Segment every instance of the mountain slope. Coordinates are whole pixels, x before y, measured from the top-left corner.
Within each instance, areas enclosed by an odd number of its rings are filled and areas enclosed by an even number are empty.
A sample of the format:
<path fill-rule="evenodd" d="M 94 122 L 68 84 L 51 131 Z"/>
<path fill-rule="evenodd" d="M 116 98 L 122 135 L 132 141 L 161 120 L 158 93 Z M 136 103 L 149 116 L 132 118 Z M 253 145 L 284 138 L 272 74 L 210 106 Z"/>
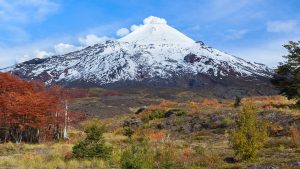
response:
<path fill-rule="evenodd" d="M 195 87 L 201 87 L 216 84 L 231 85 L 243 83 L 248 85 L 250 81 L 266 81 L 271 74 L 270 70 L 265 66 L 261 64 L 247 62 L 237 57 L 225 53 L 213 48 L 207 46 L 202 42 L 196 42 L 168 25 L 164 20 L 157 22 L 157 18 L 151 18 L 141 26 L 130 34 L 118 40 L 110 41 L 85 48 L 85 49 L 62 55 L 54 56 L 43 59 L 35 59 L 1 70 L 7 72 L 11 72 L 25 79 L 34 79 L 41 80 L 49 84 L 57 83 L 69 86 L 77 85 L 86 86 L 112 86 L 116 84 L 120 86 L 146 84 L 162 86 Z"/>
<path fill-rule="evenodd" d="M 179 44 L 186 44 L 195 43 L 195 41 L 188 37 L 183 34 L 182 33 L 166 24 L 165 22 L 161 23 L 159 23 L 151 22 L 141 26 L 130 34 L 120 39 L 119 41 L 143 44 Z"/>

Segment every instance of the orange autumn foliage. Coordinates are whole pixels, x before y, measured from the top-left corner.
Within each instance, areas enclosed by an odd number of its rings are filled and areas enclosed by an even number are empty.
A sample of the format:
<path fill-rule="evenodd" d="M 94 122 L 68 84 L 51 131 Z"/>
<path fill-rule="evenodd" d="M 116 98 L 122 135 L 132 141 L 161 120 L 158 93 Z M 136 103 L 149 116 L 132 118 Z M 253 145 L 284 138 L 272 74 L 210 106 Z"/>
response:
<path fill-rule="evenodd" d="M 162 107 L 169 108 L 177 104 L 176 102 L 167 100 L 165 100 L 163 101 L 158 105 Z"/>
<path fill-rule="evenodd" d="M 189 148 L 184 148 L 182 151 L 182 157 L 181 158 L 182 162 L 186 162 L 189 161 L 192 156 L 192 150 Z"/>
<path fill-rule="evenodd" d="M 5 73 L 0 73 L 0 142 L 28 142 L 32 143 L 37 142 L 51 140 L 55 138 L 62 130 L 62 125 L 65 118 L 64 113 L 64 101 L 67 95 L 60 87 L 56 86 L 47 89 L 44 84 L 37 82 L 31 82 L 20 79 L 12 75 Z"/>
<path fill-rule="evenodd" d="M 199 101 L 199 105 L 202 106 L 212 107 L 217 108 L 221 106 L 221 105 L 217 99 L 203 99 Z"/>
<path fill-rule="evenodd" d="M 166 138 L 167 133 L 164 131 L 153 131 L 148 133 L 148 138 L 149 136 L 150 141 L 155 142 L 159 142 Z"/>

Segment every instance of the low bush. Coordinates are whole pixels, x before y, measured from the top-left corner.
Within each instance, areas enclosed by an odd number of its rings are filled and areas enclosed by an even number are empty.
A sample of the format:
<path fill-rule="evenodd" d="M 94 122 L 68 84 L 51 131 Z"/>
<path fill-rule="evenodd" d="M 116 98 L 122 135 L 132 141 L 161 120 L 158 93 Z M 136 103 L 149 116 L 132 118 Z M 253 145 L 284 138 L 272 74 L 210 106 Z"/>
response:
<path fill-rule="evenodd" d="M 222 121 L 221 127 L 224 128 L 234 126 L 235 122 L 234 119 L 233 119 L 229 117 L 225 117 Z"/>
<path fill-rule="evenodd" d="M 196 146 L 194 149 L 197 154 L 200 155 L 205 155 L 207 151 L 207 149 L 201 146 Z"/>
<path fill-rule="evenodd" d="M 265 123 L 261 120 L 260 120 L 254 107 L 248 106 L 250 107 L 244 107 L 241 112 L 237 124 L 236 128 L 231 132 L 230 136 L 230 140 L 229 140 L 235 152 L 238 157 L 239 158 L 244 160 L 253 159 L 255 158 L 259 150 L 263 147 L 266 140 L 268 136 L 266 127 Z"/>
<path fill-rule="evenodd" d="M 174 109 L 170 111 L 176 112 L 175 113 L 175 115 L 178 116 L 184 116 L 188 113 L 184 110 L 180 109 Z"/>
<path fill-rule="evenodd" d="M 300 132 L 297 126 L 298 125 L 294 125 L 290 127 L 290 130 L 291 140 L 294 147 L 300 147 Z"/>
<path fill-rule="evenodd" d="M 164 117 L 164 111 L 162 110 L 156 110 L 152 112 L 149 117 L 150 120 L 157 119 L 165 118 Z"/>
<path fill-rule="evenodd" d="M 94 125 L 89 127 L 84 131 L 87 135 L 85 139 L 86 140 L 81 141 L 74 146 L 73 149 L 73 154 L 75 158 L 82 159 L 91 159 L 96 158 L 107 159 L 111 156 L 112 148 L 107 145 L 106 144 L 103 135 L 104 131 L 104 127 L 103 126 L 99 127 Z"/>
<path fill-rule="evenodd" d="M 154 160 L 152 155 L 153 153 L 147 141 L 145 140 L 144 140 L 140 143 L 132 142 L 130 147 L 125 150 L 122 154 L 121 159 L 121 168 L 124 169 L 153 169 L 154 167 Z"/>
<path fill-rule="evenodd" d="M 155 154 L 156 168 L 163 169 L 167 169 L 176 168 L 176 162 L 175 151 L 173 147 L 172 149 L 172 145 L 168 144 L 166 144 L 159 148 L 158 147 Z"/>
<path fill-rule="evenodd" d="M 126 135 L 129 139 L 130 140 L 131 140 L 133 135 L 134 135 L 134 129 L 133 131 L 130 127 L 126 127 L 125 129 L 124 127 L 124 133 L 123 133 L 125 137 Z"/>
<path fill-rule="evenodd" d="M 98 118 L 90 118 L 80 124 L 80 128 L 83 130 L 85 130 L 89 128 L 97 126 L 97 127 L 102 128 L 103 126 L 101 122 Z"/>

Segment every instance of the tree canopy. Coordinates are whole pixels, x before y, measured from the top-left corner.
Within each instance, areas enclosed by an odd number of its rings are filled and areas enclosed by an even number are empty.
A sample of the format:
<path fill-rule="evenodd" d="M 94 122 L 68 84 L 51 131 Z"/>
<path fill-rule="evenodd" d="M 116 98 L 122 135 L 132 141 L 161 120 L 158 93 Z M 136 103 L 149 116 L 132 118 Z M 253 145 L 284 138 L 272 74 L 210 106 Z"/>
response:
<path fill-rule="evenodd" d="M 7 142 L 28 142 L 32 143 L 36 142 L 45 141 L 61 137 L 65 121 L 68 117 L 65 116 L 65 107 L 64 103 L 67 98 L 67 92 L 58 86 L 47 87 L 42 83 L 22 80 L 10 74 L 4 73 L 0 73 L 0 143 Z M 68 114 L 70 117 L 71 113 Z"/>
<path fill-rule="evenodd" d="M 296 99 L 297 101 L 297 106 L 300 106 L 300 41 L 296 42 L 291 41 L 287 44 L 283 46 L 288 50 L 288 55 L 284 56 L 283 56 L 286 60 L 285 62 L 281 63 L 280 64 L 277 68 L 274 76 L 272 80 L 272 82 L 280 91 L 280 93 L 286 96 L 290 99 Z"/>

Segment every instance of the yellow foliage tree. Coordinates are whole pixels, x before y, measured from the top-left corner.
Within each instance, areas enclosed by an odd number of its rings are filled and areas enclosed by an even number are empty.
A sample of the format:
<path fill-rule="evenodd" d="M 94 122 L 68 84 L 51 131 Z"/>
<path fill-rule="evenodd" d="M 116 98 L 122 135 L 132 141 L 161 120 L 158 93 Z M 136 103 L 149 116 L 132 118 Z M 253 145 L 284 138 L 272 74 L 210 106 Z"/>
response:
<path fill-rule="evenodd" d="M 238 158 L 245 160 L 252 159 L 256 158 L 258 152 L 263 146 L 268 136 L 266 126 L 263 120 L 259 119 L 257 112 L 255 108 L 251 106 L 246 106 L 248 107 L 243 107 L 239 116 L 236 127 L 231 133 L 230 136 L 230 142 Z"/>

